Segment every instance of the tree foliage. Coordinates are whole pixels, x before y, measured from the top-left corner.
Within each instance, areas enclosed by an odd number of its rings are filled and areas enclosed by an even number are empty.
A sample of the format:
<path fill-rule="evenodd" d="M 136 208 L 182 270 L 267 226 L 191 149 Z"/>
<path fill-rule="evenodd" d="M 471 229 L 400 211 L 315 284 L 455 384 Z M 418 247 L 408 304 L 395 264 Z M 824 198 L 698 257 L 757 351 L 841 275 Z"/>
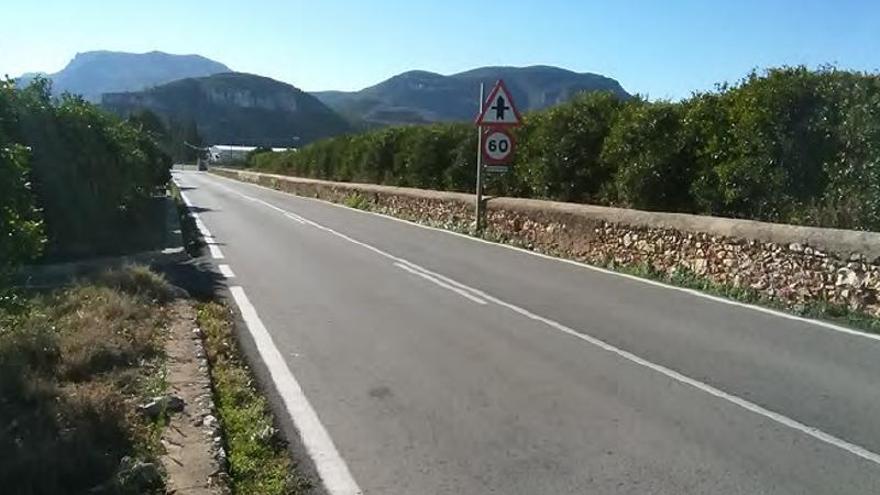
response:
<path fill-rule="evenodd" d="M 0 279 L 7 275 L 10 269 L 21 263 L 32 260 L 41 253 L 45 239 L 42 222 L 33 198 L 29 173 L 29 153 L 26 147 L 13 141 L 13 137 L 16 132 L 17 122 L 13 107 L 13 98 L 16 90 L 13 81 L 0 81 Z"/>
<path fill-rule="evenodd" d="M 670 211 L 688 212 L 833 227 L 880 230 L 880 76 L 825 67 L 813 71 L 799 66 L 748 74 L 742 81 L 676 102 L 633 99 L 624 102 L 607 93 L 586 93 L 563 105 L 525 116 L 525 125 L 515 131 L 518 150 L 512 172 L 488 181 L 489 193 Z M 473 191 L 477 132 L 468 124 L 440 124 L 428 126 L 396 127 L 320 141 L 299 151 L 256 156 L 253 163 L 257 168 L 307 177 L 466 191 Z"/>
<path fill-rule="evenodd" d="M 16 230 L 30 233 L 14 242 L 15 249 L 32 257 L 39 252 L 39 216 L 45 224 L 49 254 L 72 256 L 112 252 L 121 242 L 120 236 L 143 222 L 151 197 L 165 186 L 170 177 L 170 159 L 159 147 L 156 137 L 164 132 L 160 122 L 145 118 L 138 122 L 121 120 L 76 97 L 68 95 L 53 100 L 47 80 L 38 79 L 24 89 L 15 89 L 12 82 L 6 81 L 0 93 L 0 139 L 2 143 L 3 192 L 0 202 L 16 204 L 2 209 L 20 220 L 16 224 L 4 222 L 0 237 L 7 238 Z M 37 204 L 40 216 L 27 204 Z M 18 262 L 28 258 L 18 256 Z"/>
<path fill-rule="evenodd" d="M 195 121 L 189 120 L 182 122 L 170 119 L 164 120 L 152 110 L 140 108 L 129 114 L 126 119 L 134 126 L 149 135 L 158 145 L 162 152 L 170 156 L 175 163 L 195 163 L 199 157 L 200 152 L 197 148 L 204 147 L 204 141 L 199 132 Z"/>
<path fill-rule="evenodd" d="M 4 142 L 0 136 L 0 279 L 6 275 L 11 268 L 20 263 L 32 260 L 41 253 L 44 242 L 43 226 L 33 201 L 28 174 L 27 150 L 22 145 Z"/>

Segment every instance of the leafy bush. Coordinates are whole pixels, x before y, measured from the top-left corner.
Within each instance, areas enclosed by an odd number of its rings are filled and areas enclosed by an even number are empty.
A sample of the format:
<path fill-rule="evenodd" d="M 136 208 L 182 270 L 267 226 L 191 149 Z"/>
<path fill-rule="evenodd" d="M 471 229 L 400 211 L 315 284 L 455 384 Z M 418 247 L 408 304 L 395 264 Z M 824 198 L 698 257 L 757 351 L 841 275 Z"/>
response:
<path fill-rule="evenodd" d="M 0 81 L 0 281 L 16 265 L 34 259 L 40 254 L 45 240 L 42 222 L 35 206 L 31 190 L 29 154 L 27 149 L 22 145 L 12 141 L 16 123 L 13 107 L 14 85 L 13 81 Z"/>
<path fill-rule="evenodd" d="M 20 145 L 7 143 L 0 141 L 0 234 L 0 271 L 0 277 L 4 276 L 13 266 L 36 258 L 40 253 L 44 244 L 43 226 L 33 202 L 28 175 L 28 166 L 26 149 Z"/>
<path fill-rule="evenodd" d="M 260 146 L 248 152 L 245 158 L 244 165 L 247 166 L 253 163 L 257 155 L 265 153 L 272 153 L 273 151 L 271 147 Z"/>
<path fill-rule="evenodd" d="M 803 68 L 770 70 L 764 78 L 752 73 L 740 86 L 724 92 L 724 111 L 728 121 L 722 132 L 730 134 L 726 138 L 717 140 L 714 148 L 708 151 L 714 158 L 724 212 L 733 215 L 747 215 L 764 220 L 781 221 L 792 219 L 803 206 L 821 195 L 826 182 L 823 166 L 834 156 L 837 145 L 835 119 L 831 108 L 833 103 L 818 90 L 823 80 L 834 76 L 832 72 L 811 72 Z"/>
<path fill-rule="evenodd" d="M 170 158 L 160 148 L 154 135 L 158 124 L 147 119 L 123 121 L 74 96 L 65 95 L 59 100 L 52 99 L 48 82 L 38 78 L 27 88 L 16 90 L 8 80 L 0 92 L 0 139 L 4 148 L 2 170 L 16 176 L 17 180 L 3 180 L 3 187 L 12 187 L 9 195 L 3 193 L 1 201 L 27 202 L 22 187 L 13 184 L 28 185 L 25 174 L 33 181 L 36 203 L 41 210 L 49 243 L 49 254 L 59 256 L 102 254 L 115 251 L 140 226 L 145 225 L 152 212 L 150 199 L 163 189 L 170 177 Z M 34 232 L 15 242 L 17 250 L 35 253 L 33 238 L 38 229 L 33 211 L 21 213 L 16 224 L 8 228 Z M 26 171 L 24 145 L 29 149 L 30 171 Z"/>
<path fill-rule="evenodd" d="M 696 94 L 680 102 L 650 102 L 637 98 L 624 102 L 607 93 L 582 94 L 569 102 L 525 117 L 524 125 L 515 131 L 518 150 L 512 173 L 487 179 L 487 193 L 685 212 L 854 229 L 880 229 L 880 75 L 841 71 L 826 66 L 817 70 L 795 67 L 772 69 L 763 74 L 752 73 L 735 85 L 720 85 L 715 91 Z M 343 136 L 321 141 L 298 151 L 257 156 L 254 165 L 259 169 L 307 177 L 473 192 L 476 148 L 476 130 L 465 123 L 380 129 L 355 136 Z"/>
<path fill-rule="evenodd" d="M 837 72 L 819 89 L 835 102 L 835 131 L 837 142 L 834 156 L 825 162 L 823 171 L 827 182 L 820 200 L 804 219 L 809 222 L 824 225 L 880 231 L 880 76 L 867 77 L 857 74 Z"/>
<path fill-rule="evenodd" d="M 675 211 L 688 211 L 694 209 L 689 187 L 693 177 L 692 169 L 694 160 L 682 127 L 682 106 L 672 103 L 660 102 L 652 104 L 637 103 L 628 105 L 620 114 L 606 142 L 602 155 L 602 161 L 616 164 L 618 169 L 613 179 L 613 197 L 624 205 L 641 209 Z"/>
<path fill-rule="evenodd" d="M 530 116 L 527 121 L 527 132 L 521 133 L 521 147 L 517 171 L 521 174 L 529 196 L 550 198 L 565 201 L 600 202 L 600 188 L 610 180 L 618 163 L 604 160 L 601 155 L 607 138 L 623 104 L 611 93 L 598 92 L 581 95 L 570 102 Z"/>

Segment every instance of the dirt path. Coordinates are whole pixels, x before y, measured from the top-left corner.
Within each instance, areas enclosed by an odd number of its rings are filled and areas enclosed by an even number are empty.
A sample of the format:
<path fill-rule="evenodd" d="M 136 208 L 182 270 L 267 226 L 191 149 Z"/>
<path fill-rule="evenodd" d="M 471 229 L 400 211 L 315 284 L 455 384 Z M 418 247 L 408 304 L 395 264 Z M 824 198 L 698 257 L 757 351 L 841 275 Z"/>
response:
<path fill-rule="evenodd" d="M 168 393 L 183 399 L 185 406 L 183 412 L 171 414 L 161 440 L 166 450 L 161 460 L 167 472 L 167 494 L 211 495 L 228 493 L 225 473 L 217 458 L 225 459 L 216 418 L 214 412 L 207 363 L 197 327 L 195 310 L 188 300 L 178 300 L 172 308 L 172 320 L 166 345 Z"/>

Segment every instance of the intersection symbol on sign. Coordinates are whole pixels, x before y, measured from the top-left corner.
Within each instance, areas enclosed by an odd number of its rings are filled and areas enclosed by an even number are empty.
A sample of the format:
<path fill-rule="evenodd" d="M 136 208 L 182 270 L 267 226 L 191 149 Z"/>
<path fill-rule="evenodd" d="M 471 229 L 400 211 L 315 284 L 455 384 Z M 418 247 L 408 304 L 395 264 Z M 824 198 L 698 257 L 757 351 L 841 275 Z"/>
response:
<path fill-rule="evenodd" d="M 521 117 L 515 106 L 508 90 L 504 84 L 500 79 L 494 87 L 485 103 L 483 112 L 477 119 L 476 124 L 479 126 L 515 126 L 521 124 Z"/>
<path fill-rule="evenodd" d="M 492 109 L 496 111 L 496 119 L 500 121 L 504 121 L 505 117 L 505 111 L 510 109 L 510 107 L 505 105 L 505 100 L 503 96 L 499 95 L 497 99 L 496 104 Z"/>

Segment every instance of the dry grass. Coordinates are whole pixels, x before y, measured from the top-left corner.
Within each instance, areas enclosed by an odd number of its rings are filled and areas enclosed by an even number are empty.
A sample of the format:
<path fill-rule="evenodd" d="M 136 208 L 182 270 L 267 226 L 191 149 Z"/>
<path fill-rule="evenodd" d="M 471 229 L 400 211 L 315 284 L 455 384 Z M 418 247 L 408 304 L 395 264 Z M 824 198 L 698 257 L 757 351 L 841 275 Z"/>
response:
<path fill-rule="evenodd" d="M 135 405 L 160 389 L 163 365 L 162 341 L 166 316 L 163 304 L 175 294 L 165 280 L 143 268 L 131 267 L 61 291 L 28 297 L 16 312 L 0 312 L 0 453 L 0 485 L 5 493 L 40 494 L 86 492 L 113 479 L 123 455 L 151 459 L 156 453 L 155 431 L 159 425 L 149 424 L 135 412 Z M 127 487 L 113 486 L 112 492 L 125 493 Z"/>

